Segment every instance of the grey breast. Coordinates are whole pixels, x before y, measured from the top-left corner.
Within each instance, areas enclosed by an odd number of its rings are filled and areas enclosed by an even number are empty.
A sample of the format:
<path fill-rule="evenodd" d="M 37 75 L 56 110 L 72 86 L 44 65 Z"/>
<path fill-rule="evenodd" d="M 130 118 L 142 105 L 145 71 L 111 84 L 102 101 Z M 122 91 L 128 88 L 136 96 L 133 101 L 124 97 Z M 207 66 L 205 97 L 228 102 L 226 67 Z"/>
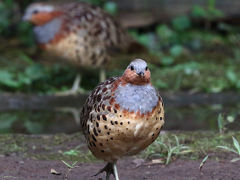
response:
<path fill-rule="evenodd" d="M 120 104 L 120 108 L 127 110 L 131 112 L 132 111 L 136 112 L 140 111 L 141 114 L 148 113 L 146 112 L 151 112 L 153 108 L 157 106 L 158 102 L 158 96 L 157 92 L 153 86 L 149 85 L 136 85 L 128 84 L 124 86 L 122 86 L 120 85 L 117 89 L 115 93 L 115 97 L 116 103 Z"/>
<path fill-rule="evenodd" d="M 57 18 L 41 26 L 37 26 L 34 28 L 34 32 L 36 39 L 38 43 L 47 43 L 51 40 L 54 39 L 55 36 L 59 31 L 61 27 L 62 21 L 60 18 Z"/>

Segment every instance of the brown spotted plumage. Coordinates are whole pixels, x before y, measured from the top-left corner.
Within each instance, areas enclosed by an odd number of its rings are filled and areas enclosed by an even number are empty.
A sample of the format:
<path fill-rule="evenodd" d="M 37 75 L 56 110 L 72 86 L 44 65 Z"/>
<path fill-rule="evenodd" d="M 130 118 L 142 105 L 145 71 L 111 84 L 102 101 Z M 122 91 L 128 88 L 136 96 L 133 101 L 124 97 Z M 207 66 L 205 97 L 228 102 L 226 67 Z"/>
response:
<path fill-rule="evenodd" d="M 34 31 L 37 42 L 41 48 L 54 55 L 60 57 L 63 61 L 76 67 L 101 68 L 105 66 L 111 59 L 111 56 L 118 52 L 123 52 L 131 50 L 135 46 L 139 45 L 127 33 L 111 16 L 98 7 L 82 2 L 71 2 L 67 3 L 33 3 L 27 8 L 23 19 L 35 24 Z"/>
<path fill-rule="evenodd" d="M 81 125 L 89 148 L 94 155 L 98 158 L 108 162 L 108 164 L 101 172 L 106 170 L 108 178 L 117 160 L 124 156 L 133 155 L 141 151 L 151 144 L 158 136 L 164 123 L 164 110 L 162 98 L 151 84 L 150 79 L 150 72 L 145 61 L 138 59 L 133 61 L 132 61 L 125 71 L 123 75 L 124 76 L 111 78 L 102 83 L 99 84 L 87 99 L 82 111 L 81 118 Z"/>

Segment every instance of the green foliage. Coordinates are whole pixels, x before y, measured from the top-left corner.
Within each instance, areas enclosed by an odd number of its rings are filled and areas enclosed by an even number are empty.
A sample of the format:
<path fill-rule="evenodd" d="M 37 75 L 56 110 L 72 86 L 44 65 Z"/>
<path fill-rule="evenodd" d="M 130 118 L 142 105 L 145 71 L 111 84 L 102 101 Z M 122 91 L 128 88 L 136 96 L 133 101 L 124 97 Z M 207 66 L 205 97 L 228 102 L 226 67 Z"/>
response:
<path fill-rule="evenodd" d="M 0 116 L 0 133 L 5 133 L 9 132 L 9 129 L 11 133 L 12 132 L 12 128 L 11 128 L 13 124 L 17 121 L 17 116 L 15 115 L 3 113 L 1 113 Z"/>
<path fill-rule="evenodd" d="M 240 82 L 239 75 L 234 69 L 230 68 L 229 68 L 226 73 L 226 76 L 230 83 L 230 84 L 233 88 L 240 89 Z"/>
<path fill-rule="evenodd" d="M 79 151 L 74 149 L 70 149 L 72 150 L 66 151 L 62 154 L 66 155 L 73 156 L 78 156 L 79 155 Z"/>
<path fill-rule="evenodd" d="M 30 23 L 26 22 L 21 22 L 18 24 L 17 31 L 17 35 L 21 43 L 29 47 L 37 46 L 36 45 L 36 44 L 34 40 L 34 35 L 32 29 L 32 25 Z"/>
<path fill-rule="evenodd" d="M 223 133 L 224 129 L 223 120 L 223 115 L 220 113 L 218 117 L 218 128 L 220 133 Z"/>
<path fill-rule="evenodd" d="M 234 123 L 235 119 L 235 116 L 237 115 L 232 114 L 225 116 L 224 115 L 220 113 L 218 116 L 218 121 L 217 119 L 218 123 L 218 127 L 219 133 L 223 134 L 224 133 L 227 131 L 227 125 L 232 124 L 230 123 Z"/>
<path fill-rule="evenodd" d="M 156 67 L 152 67 L 152 78 L 153 82 L 158 88 L 165 89 L 170 89 L 176 91 L 183 89 L 193 89 L 196 91 L 202 91 L 214 93 L 220 92 L 231 88 L 230 82 L 228 80 L 225 75 L 226 70 L 227 69 L 220 64 L 216 64 L 213 62 L 193 62 L 195 61 L 189 62 L 188 61 L 183 63 L 179 63 L 173 66 L 162 67 L 161 70 Z M 164 87 L 158 85 L 159 78 L 164 85 Z"/>
<path fill-rule="evenodd" d="M 240 147 L 239 143 L 236 138 L 232 137 L 233 143 L 234 148 L 233 148 L 226 146 L 217 146 L 217 148 L 220 148 L 230 152 L 232 152 L 238 155 L 239 156 L 240 156 Z M 239 158 L 235 158 L 231 160 L 231 162 L 235 162 L 240 160 L 240 158 L 238 157 Z"/>
<path fill-rule="evenodd" d="M 181 55 L 183 50 L 182 46 L 177 44 L 173 46 L 170 48 L 170 53 L 173 57 L 177 57 Z"/>
<path fill-rule="evenodd" d="M 194 18 L 201 18 L 211 21 L 217 18 L 222 18 L 224 16 L 223 12 L 217 9 L 215 5 L 216 4 L 215 0 L 208 0 L 208 3 L 207 8 L 201 7 L 203 6 L 196 5 L 193 7 L 192 12 L 193 13 L 191 13 Z"/>
<path fill-rule="evenodd" d="M 112 1 L 109 1 L 105 3 L 104 6 L 104 10 L 113 15 L 116 15 L 118 10 L 117 9 L 117 4 L 116 3 Z"/>
<path fill-rule="evenodd" d="M 173 157 L 173 156 L 177 156 L 187 154 L 192 152 L 193 151 L 189 147 L 179 143 L 179 140 L 177 136 L 175 135 L 174 134 L 175 143 L 168 139 L 167 140 L 162 138 L 161 139 L 154 142 L 154 144 L 145 151 L 146 155 L 151 157 L 152 156 L 160 156 L 160 157 L 165 159 L 165 163 L 166 165 L 170 163 L 170 162 Z"/>
<path fill-rule="evenodd" d="M 151 66 L 153 84 L 158 88 L 165 90 L 180 91 L 189 90 L 194 92 L 198 91 L 215 93 L 229 90 L 240 91 L 240 73 L 236 67 L 240 65 L 239 36 L 239 28 L 225 23 L 219 23 L 216 29 L 208 30 L 200 28 L 193 23 L 193 18 L 202 18 L 206 21 L 210 21 L 225 15 L 217 9 L 215 0 L 208 0 L 206 7 L 195 5 L 192 10 L 191 15 L 180 16 L 173 19 L 167 24 L 158 24 L 155 29 L 151 27 L 148 28 L 131 30 L 131 34 L 136 40 L 149 48 L 150 52 L 156 55 L 159 59 L 158 66 Z M 5 48 L 0 45 L 0 52 L 7 52 L 6 54 L 0 53 L 0 91 L 39 93 L 54 93 L 71 88 L 76 72 L 72 68 L 56 65 L 48 67 L 35 63 L 31 57 L 35 57 L 39 54 L 38 50 L 33 53 L 33 49 L 37 47 L 33 37 L 32 27 L 29 23 L 21 22 L 21 16 L 24 9 L 33 0 L 25 0 L 21 3 L 11 0 L 4 0 L 0 2 L 0 31 L 1 37 L 6 39 L 1 44 L 7 43 Z M 117 5 L 114 1 L 92 0 L 80 0 L 99 6 L 114 15 L 118 12 Z M 92 89 L 98 83 L 98 76 L 94 74 L 92 78 L 90 73 L 86 73 L 83 79 L 83 89 Z M 221 34 L 216 30 L 220 29 L 228 33 L 225 35 Z M 16 48 L 17 53 L 12 53 L 13 48 Z M 19 44 L 12 48 L 12 44 Z M 219 48 L 224 49 L 219 51 L 215 50 Z M 88 81 L 89 76 L 93 79 Z M 121 72 L 122 70 L 115 70 Z"/>
<path fill-rule="evenodd" d="M 39 122 L 40 121 L 35 121 L 27 120 L 29 121 L 25 121 L 24 125 L 28 132 L 32 134 L 41 134 L 39 133 L 43 132 L 43 130 L 45 123 Z"/>
<path fill-rule="evenodd" d="M 0 2 L 0 33 L 2 33 L 9 25 L 9 11 L 7 7 L 7 5 L 2 2 Z"/>
<path fill-rule="evenodd" d="M 150 49 L 155 50 L 157 45 L 156 42 L 154 33 L 150 32 L 142 34 L 140 34 L 135 31 L 130 31 L 130 33 L 134 38 L 135 39 L 142 44 Z"/>
<path fill-rule="evenodd" d="M 16 74 L 14 71 L 2 70 L 0 70 L 0 86 L 3 85 L 7 86 L 9 88 L 21 89 L 25 86 L 30 85 L 34 81 L 42 78 L 46 75 L 44 75 L 44 70 L 42 66 L 38 64 L 34 64 L 29 66 L 23 71 Z"/>
<path fill-rule="evenodd" d="M 156 31 L 156 35 L 157 33 L 158 37 L 165 41 L 167 41 L 172 38 L 175 34 L 176 33 L 165 24 L 161 24 L 163 25 L 158 25 Z"/>
<path fill-rule="evenodd" d="M 62 160 L 61 161 L 70 169 L 72 169 L 78 167 L 76 166 L 77 162 L 78 161 L 76 161 L 71 164 L 68 163 Z"/>
<path fill-rule="evenodd" d="M 33 134 L 39 134 L 43 132 L 44 132 L 45 128 L 49 126 L 53 121 L 51 121 L 53 117 L 52 116 L 53 113 L 47 113 L 42 111 L 41 113 L 34 113 L 23 111 L 12 111 L 8 112 L 1 112 L 0 115 L 0 133 L 8 133 L 23 132 Z"/>
<path fill-rule="evenodd" d="M 205 9 L 201 6 L 197 5 L 195 5 L 192 10 L 192 16 L 196 18 L 206 18 L 207 17 L 207 13 Z"/>
<path fill-rule="evenodd" d="M 68 179 L 68 176 L 69 174 L 73 169 L 78 167 L 77 164 L 79 162 L 76 161 L 71 164 L 70 164 L 63 160 L 61 160 L 63 164 L 67 166 L 68 170 L 66 174 L 65 173 L 65 178 L 63 179 Z"/>
<path fill-rule="evenodd" d="M 0 89 L 9 91 L 13 91 L 34 92 L 34 91 L 41 92 L 49 92 L 47 93 L 59 91 L 59 89 L 66 89 L 66 81 L 70 88 L 74 79 L 76 72 L 69 67 L 56 64 L 52 66 L 43 66 L 42 64 L 34 63 L 31 58 L 23 54 L 18 55 L 25 64 L 23 65 L 15 64 L 17 65 L 11 67 L 7 66 L 1 69 L 0 70 Z M 45 83 L 50 82 L 52 83 Z"/>
<path fill-rule="evenodd" d="M 34 44 L 33 38 L 33 34 L 31 29 L 31 25 L 25 22 L 22 22 L 21 19 L 21 12 L 19 4 L 16 1 L 12 0 L 4 0 L 0 2 L 0 34 L 4 36 L 2 37 L 12 38 L 17 37 L 17 38 L 22 45 L 33 46 Z"/>
<path fill-rule="evenodd" d="M 101 6 L 104 4 L 104 0 L 77 0 L 77 1 L 89 3 L 94 5 Z"/>
<path fill-rule="evenodd" d="M 172 20 L 172 24 L 173 28 L 174 29 L 178 31 L 183 31 L 189 28 L 190 28 L 191 24 L 191 22 L 188 16 L 179 16 L 181 17 L 177 17 Z"/>

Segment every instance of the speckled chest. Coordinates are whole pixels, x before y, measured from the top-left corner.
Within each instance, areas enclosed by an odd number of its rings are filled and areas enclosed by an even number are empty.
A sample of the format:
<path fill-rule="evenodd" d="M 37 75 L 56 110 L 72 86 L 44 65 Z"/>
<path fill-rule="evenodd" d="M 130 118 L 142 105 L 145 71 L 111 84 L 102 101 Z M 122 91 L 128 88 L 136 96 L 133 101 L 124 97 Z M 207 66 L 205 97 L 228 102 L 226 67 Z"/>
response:
<path fill-rule="evenodd" d="M 87 141 L 88 145 L 90 149 L 96 157 L 103 159 L 107 161 L 113 161 L 118 159 L 123 156 L 135 154 L 144 149 L 150 144 L 157 138 L 164 123 L 164 113 L 163 104 L 160 96 L 157 96 L 157 103 L 154 108 L 144 114 L 137 113 L 133 111 L 131 112 L 121 108 L 117 102 L 114 97 L 114 92 L 111 91 L 111 83 L 110 84 L 106 84 L 102 87 L 96 89 L 93 93 L 91 98 L 86 102 L 90 105 L 93 105 L 92 108 L 89 106 L 85 106 L 85 120 L 83 119 L 82 125 L 85 130 L 85 134 Z"/>
<path fill-rule="evenodd" d="M 102 113 L 98 113 L 92 112 L 91 115 L 95 115 L 98 117 L 96 119 L 87 123 L 87 127 L 88 131 L 87 136 L 87 140 L 89 148 L 96 157 L 102 159 L 106 161 L 115 161 L 124 156 L 136 154 L 143 150 L 153 142 L 157 138 L 164 123 L 164 112 L 161 102 L 159 104 L 153 113 L 149 116 L 145 116 L 139 117 L 135 114 L 127 114 L 123 111 L 120 110 L 119 112 L 106 114 Z"/>

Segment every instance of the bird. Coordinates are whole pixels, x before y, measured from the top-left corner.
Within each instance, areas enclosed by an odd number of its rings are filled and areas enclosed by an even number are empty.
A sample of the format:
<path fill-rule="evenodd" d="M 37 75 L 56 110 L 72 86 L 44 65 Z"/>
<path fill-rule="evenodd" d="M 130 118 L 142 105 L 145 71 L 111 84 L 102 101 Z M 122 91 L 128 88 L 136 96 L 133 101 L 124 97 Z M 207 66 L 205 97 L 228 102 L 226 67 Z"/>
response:
<path fill-rule="evenodd" d="M 86 144 L 94 156 L 107 162 L 107 165 L 96 174 L 97 175 L 106 171 L 106 179 L 108 180 L 112 173 L 116 180 L 119 180 L 116 163 L 121 158 L 125 156 L 135 155 L 153 143 L 158 136 L 164 124 L 164 104 L 159 92 L 154 87 L 151 83 L 151 74 L 149 69 L 145 60 L 139 59 L 134 59 L 127 67 L 122 76 L 118 77 L 113 77 L 99 84 L 92 92 L 86 100 L 81 112 L 81 128 L 86 140 Z"/>
<path fill-rule="evenodd" d="M 111 57 L 116 54 L 122 52 L 129 52 L 137 50 L 141 51 L 147 48 L 136 42 L 118 22 L 109 14 L 99 7 L 83 2 L 69 2 L 65 3 L 49 2 L 37 2 L 29 5 L 26 9 L 22 19 L 31 23 L 34 25 L 33 31 L 37 43 L 41 49 L 54 57 L 59 57 L 61 61 L 81 70 L 96 68 L 100 69 L 100 82 L 106 79 L 105 70 L 104 72 L 105 67 L 112 59 Z M 82 77 L 79 73 L 74 82 L 71 92 L 74 93 L 78 90 Z"/>

